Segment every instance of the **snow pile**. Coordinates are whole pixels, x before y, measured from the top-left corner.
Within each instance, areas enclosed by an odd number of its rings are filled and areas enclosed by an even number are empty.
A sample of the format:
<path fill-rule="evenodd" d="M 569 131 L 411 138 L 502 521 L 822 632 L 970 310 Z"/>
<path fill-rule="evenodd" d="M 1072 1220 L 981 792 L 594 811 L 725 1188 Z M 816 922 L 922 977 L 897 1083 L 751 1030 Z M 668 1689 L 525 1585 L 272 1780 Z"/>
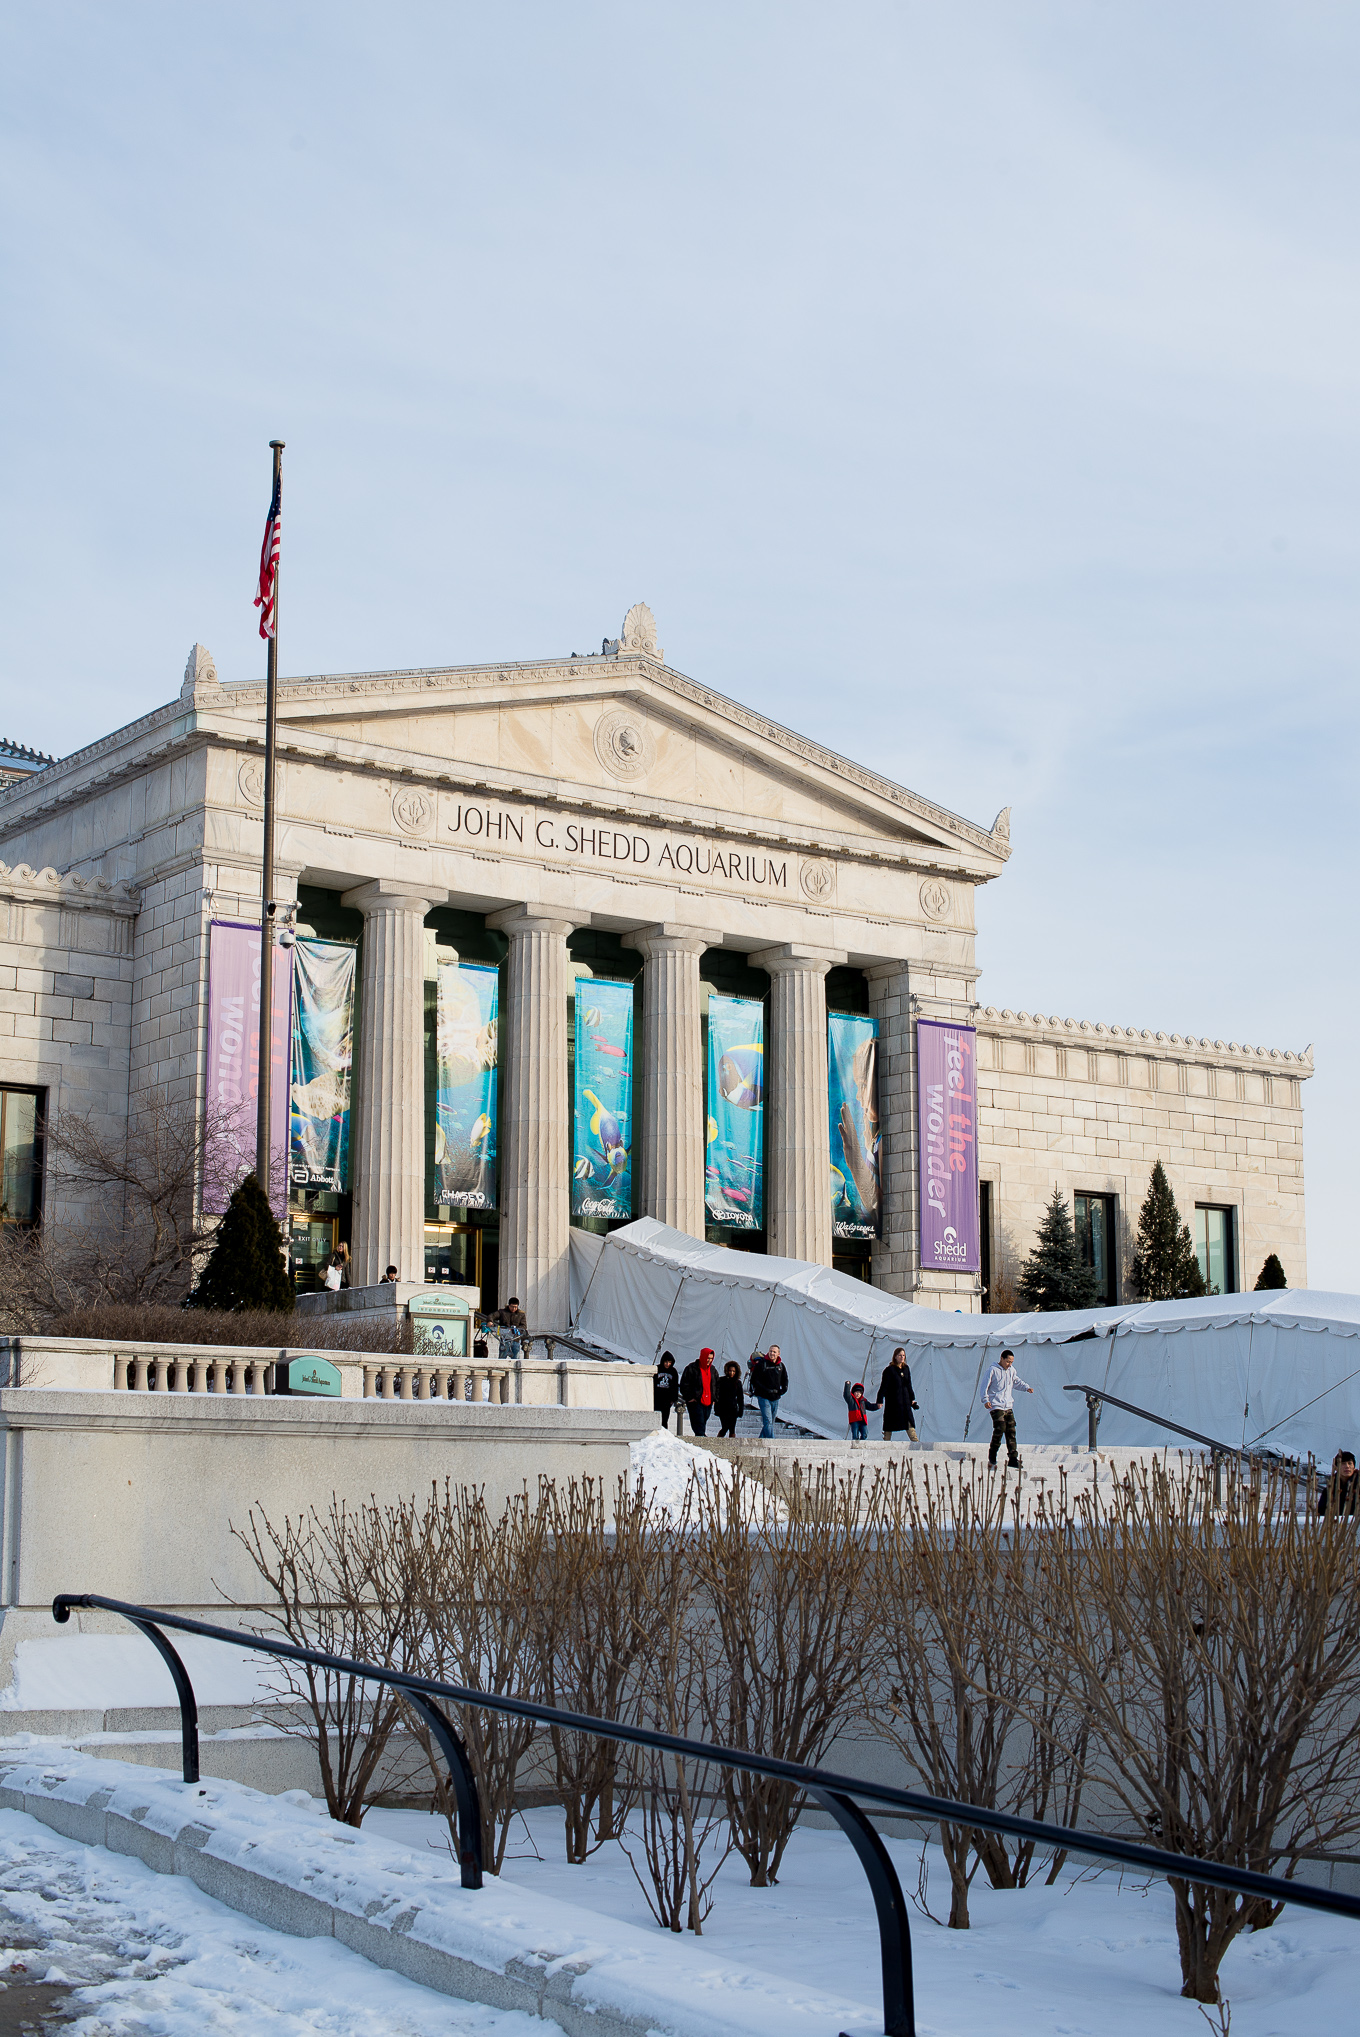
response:
<path fill-rule="evenodd" d="M 731 1486 L 737 1474 L 736 1464 L 711 1452 L 697 1448 L 662 1428 L 630 1444 L 629 1489 L 645 1488 L 666 1520 L 678 1522 L 683 1518 L 692 1478 L 710 1492 Z M 787 1519 L 786 1507 L 771 1495 L 767 1501 L 775 1519 Z"/>

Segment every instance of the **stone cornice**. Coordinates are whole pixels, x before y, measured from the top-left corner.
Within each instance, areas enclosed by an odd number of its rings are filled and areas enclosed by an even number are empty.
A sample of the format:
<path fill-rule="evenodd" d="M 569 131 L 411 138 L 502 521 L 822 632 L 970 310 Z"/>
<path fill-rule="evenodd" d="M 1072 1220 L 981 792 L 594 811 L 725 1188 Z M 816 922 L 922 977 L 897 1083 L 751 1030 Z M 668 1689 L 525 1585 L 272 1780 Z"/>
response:
<path fill-rule="evenodd" d="M 974 1021 L 979 1032 L 1067 1047 L 1078 1046 L 1154 1058 L 1258 1069 L 1307 1079 L 1314 1071 L 1312 1045 L 1299 1053 L 1284 1049 L 1260 1047 L 1087 1021 L 1080 1021 L 987 1007 L 976 1011 Z"/>
<path fill-rule="evenodd" d="M 69 909 L 86 910 L 131 917 L 138 913 L 141 895 L 134 886 L 60 873 L 50 867 L 35 872 L 25 863 L 12 867 L 0 862 L 0 897 L 25 903 L 57 905 Z"/>

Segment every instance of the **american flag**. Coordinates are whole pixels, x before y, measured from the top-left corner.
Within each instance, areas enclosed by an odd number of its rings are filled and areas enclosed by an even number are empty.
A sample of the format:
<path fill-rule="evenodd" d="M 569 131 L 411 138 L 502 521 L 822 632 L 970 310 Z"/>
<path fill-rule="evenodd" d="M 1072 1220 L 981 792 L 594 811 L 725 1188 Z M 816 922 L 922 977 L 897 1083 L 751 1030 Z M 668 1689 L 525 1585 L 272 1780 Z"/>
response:
<path fill-rule="evenodd" d="M 274 638 L 276 630 L 276 588 L 280 546 L 281 516 L 281 475 L 276 473 L 272 498 L 261 550 L 258 590 L 254 605 L 261 610 L 259 633 L 262 639 Z"/>

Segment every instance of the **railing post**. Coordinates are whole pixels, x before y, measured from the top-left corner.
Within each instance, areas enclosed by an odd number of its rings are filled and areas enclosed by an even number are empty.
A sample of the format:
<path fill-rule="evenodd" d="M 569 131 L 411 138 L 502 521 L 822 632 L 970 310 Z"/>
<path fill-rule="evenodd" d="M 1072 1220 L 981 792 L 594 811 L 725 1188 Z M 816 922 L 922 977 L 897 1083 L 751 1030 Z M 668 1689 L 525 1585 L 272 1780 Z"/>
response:
<path fill-rule="evenodd" d="M 885 2037 L 915 2037 L 914 1998 L 910 1929 L 907 1906 L 896 1871 L 879 1834 L 859 1806 L 847 1794 L 812 1788 L 808 1794 L 837 1821 L 855 1850 L 870 1884 L 879 1926 Z"/>
<path fill-rule="evenodd" d="M 176 1650 L 152 1622 L 128 1612 L 123 1615 L 144 1634 L 160 1654 L 169 1669 L 176 1688 L 181 1714 L 183 1780 L 187 1784 L 195 1784 L 200 1780 L 197 1706 L 192 1684 L 181 1658 Z M 86 1603 L 82 1598 L 61 1594 L 52 1602 L 53 1619 L 60 1624 L 68 1623 L 71 1605 Z"/>
<path fill-rule="evenodd" d="M 458 1811 L 458 1847 L 462 1886 L 467 1889 L 480 1889 L 483 1885 L 482 1829 L 480 1803 L 475 1777 L 463 1742 L 444 1713 L 428 1697 L 404 1690 L 403 1698 L 424 1720 L 444 1755 Z"/>
<path fill-rule="evenodd" d="M 1097 1441 L 1101 1407 L 1100 1397 L 1088 1392 L 1086 1396 L 1086 1404 L 1088 1412 L 1088 1450 L 1093 1453 L 1097 1452 L 1098 1443 Z"/>

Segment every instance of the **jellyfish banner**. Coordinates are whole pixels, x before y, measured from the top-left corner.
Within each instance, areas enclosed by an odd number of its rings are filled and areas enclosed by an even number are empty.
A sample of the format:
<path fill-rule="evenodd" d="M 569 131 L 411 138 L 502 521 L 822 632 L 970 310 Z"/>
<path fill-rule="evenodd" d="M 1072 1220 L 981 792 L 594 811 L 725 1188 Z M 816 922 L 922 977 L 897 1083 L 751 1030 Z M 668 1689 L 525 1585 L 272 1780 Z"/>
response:
<path fill-rule="evenodd" d="M 498 1181 L 497 1150 L 498 968 L 491 966 L 439 962 L 437 971 L 435 1165 L 436 1200 L 440 1205 L 490 1210 L 497 1207 Z"/>
<path fill-rule="evenodd" d="M 243 1174 L 255 1166 L 261 967 L 261 931 L 258 923 L 212 921 L 209 933 L 209 1042 L 207 1080 L 208 1137 L 204 1159 L 203 1208 L 210 1213 L 223 1213 Z M 286 1212 L 287 1082 L 291 974 L 288 952 L 275 945 L 271 1004 L 270 1155 L 271 1204 L 280 1220 Z"/>
<path fill-rule="evenodd" d="M 759 1231 L 763 1224 L 764 1006 L 762 1001 L 709 993 L 705 1202 L 709 1220 L 717 1226 Z"/>
<path fill-rule="evenodd" d="M 630 982 L 582 977 L 576 981 L 575 1011 L 574 1128 L 572 1214 L 596 1217 L 630 1219 L 632 1215 L 631 1141 L 632 1137 L 633 986 Z"/>
<path fill-rule="evenodd" d="M 828 1014 L 830 1177 L 834 1236 L 867 1240 L 879 1235 L 881 1202 L 879 1160 L 880 1140 L 877 1073 L 877 1024 L 871 1017 L 835 1012 Z"/>
<path fill-rule="evenodd" d="M 347 1187 L 354 1024 L 354 997 L 357 949 L 353 944 L 298 938 L 293 950 L 293 996 L 289 1146 L 289 1181 L 295 1186 L 340 1193 Z"/>

